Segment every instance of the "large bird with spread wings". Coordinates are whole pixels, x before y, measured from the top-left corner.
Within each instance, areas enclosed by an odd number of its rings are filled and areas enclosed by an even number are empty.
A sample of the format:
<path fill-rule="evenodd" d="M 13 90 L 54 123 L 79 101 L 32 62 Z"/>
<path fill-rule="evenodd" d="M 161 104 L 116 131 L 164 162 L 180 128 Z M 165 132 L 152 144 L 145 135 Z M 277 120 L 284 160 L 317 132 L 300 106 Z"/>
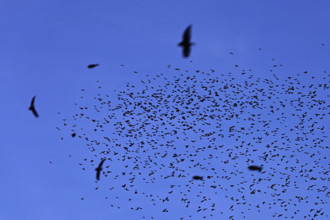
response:
<path fill-rule="evenodd" d="M 99 180 L 100 180 L 100 174 L 102 170 L 102 166 L 106 159 L 102 159 L 98 167 L 95 169 L 97 173 L 96 174 L 96 179 Z"/>
<path fill-rule="evenodd" d="M 38 118 L 39 116 L 36 110 L 34 105 L 35 99 L 36 96 L 34 96 L 32 100 L 30 105 L 29 110 L 31 110 L 34 115 L 34 116 Z"/>
<path fill-rule="evenodd" d="M 191 46 L 195 44 L 190 41 L 191 37 L 191 29 L 192 25 L 189 25 L 184 32 L 182 39 L 182 41 L 177 45 L 181 47 L 182 47 L 183 51 L 183 57 L 185 57 L 185 58 L 189 57 L 191 49 Z"/>

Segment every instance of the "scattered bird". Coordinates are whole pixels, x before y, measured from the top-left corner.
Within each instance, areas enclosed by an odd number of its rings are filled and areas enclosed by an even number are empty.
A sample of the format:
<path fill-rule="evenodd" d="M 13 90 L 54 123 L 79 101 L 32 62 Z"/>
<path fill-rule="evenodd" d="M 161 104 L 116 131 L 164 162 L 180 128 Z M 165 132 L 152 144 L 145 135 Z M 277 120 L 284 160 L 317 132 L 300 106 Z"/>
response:
<path fill-rule="evenodd" d="M 29 110 L 31 110 L 34 115 L 34 116 L 38 118 L 39 116 L 36 110 L 34 105 L 35 99 L 36 96 L 34 96 L 32 100 L 30 105 Z"/>
<path fill-rule="evenodd" d="M 261 172 L 263 167 L 254 165 L 252 165 L 247 168 L 252 171 L 257 171 Z"/>
<path fill-rule="evenodd" d="M 183 57 L 188 58 L 190 54 L 190 49 L 191 51 L 190 47 L 195 44 L 193 42 L 192 44 L 190 40 L 191 38 L 191 25 L 187 27 L 183 35 L 182 40 L 178 45 L 178 46 L 182 47 L 183 51 Z"/>
<path fill-rule="evenodd" d="M 105 160 L 106 159 L 102 159 L 99 165 L 95 170 L 97 171 L 96 178 L 98 181 L 100 178 L 100 174 L 102 170 L 102 166 Z"/>
<path fill-rule="evenodd" d="M 87 68 L 91 69 L 96 67 L 100 65 L 98 64 L 91 64 L 87 66 L 89 67 Z"/>
<path fill-rule="evenodd" d="M 201 176 L 193 176 L 192 178 L 195 180 L 203 180 L 203 177 Z"/>

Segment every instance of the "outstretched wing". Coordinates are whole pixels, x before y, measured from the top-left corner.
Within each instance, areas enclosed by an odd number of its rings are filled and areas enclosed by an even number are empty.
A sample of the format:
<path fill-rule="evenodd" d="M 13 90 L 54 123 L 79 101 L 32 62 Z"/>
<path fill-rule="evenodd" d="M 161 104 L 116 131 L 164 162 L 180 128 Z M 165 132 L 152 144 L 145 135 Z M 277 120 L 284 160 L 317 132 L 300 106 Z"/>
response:
<path fill-rule="evenodd" d="M 100 176 L 101 170 L 97 169 L 96 178 L 98 181 L 100 178 Z"/>
<path fill-rule="evenodd" d="M 189 25 L 186 29 L 183 35 L 183 40 L 181 41 L 189 43 L 190 42 L 191 34 L 191 25 Z"/>
<path fill-rule="evenodd" d="M 31 101 L 30 108 L 33 108 L 35 100 L 35 97 L 37 96 L 34 96 Z"/>
<path fill-rule="evenodd" d="M 37 112 L 34 107 L 34 105 L 31 109 L 32 113 L 33 111 L 34 116 L 38 118 L 39 116 Z"/>
<path fill-rule="evenodd" d="M 105 161 L 105 159 L 102 159 L 97 169 L 101 169 L 103 165 L 103 164 Z"/>

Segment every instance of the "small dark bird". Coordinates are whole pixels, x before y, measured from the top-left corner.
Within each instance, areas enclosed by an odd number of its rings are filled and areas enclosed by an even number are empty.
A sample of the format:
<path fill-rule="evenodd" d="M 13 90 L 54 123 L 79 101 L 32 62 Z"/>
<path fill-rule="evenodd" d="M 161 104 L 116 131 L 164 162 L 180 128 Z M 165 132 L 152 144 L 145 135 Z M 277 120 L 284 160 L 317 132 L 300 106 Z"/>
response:
<path fill-rule="evenodd" d="M 203 180 L 203 177 L 201 176 L 193 176 L 192 178 L 195 180 Z"/>
<path fill-rule="evenodd" d="M 247 168 L 252 171 L 257 171 L 261 172 L 263 167 L 259 166 L 252 165 Z"/>
<path fill-rule="evenodd" d="M 99 66 L 99 64 L 91 64 L 87 66 L 89 67 L 87 68 L 91 69 L 95 67 Z"/>
<path fill-rule="evenodd" d="M 191 36 L 191 25 L 187 27 L 183 35 L 182 40 L 178 45 L 178 46 L 183 47 L 183 57 L 187 58 L 188 56 L 189 58 L 190 52 L 190 47 L 195 44 L 193 42 L 192 44 L 190 40 Z"/>
<path fill-rule="evenodd" d="M 37 96 L 34 96 L 32 100 L 30 105 L 29 110 L 31 110 L 34 115 L 34 116 L 38 118 L 39 116 L 35 109 L 34 103 L 35 101 L 35 97 Z"/>
<path fill-rule="evenodd" d="M 100 178 L 100 174 L 102 170 L 102 166 L 104 162 L 106 159 L 102 159 L 99 165 L 95 170 L 97 171 L 96 178 L 98 181 Z"/>

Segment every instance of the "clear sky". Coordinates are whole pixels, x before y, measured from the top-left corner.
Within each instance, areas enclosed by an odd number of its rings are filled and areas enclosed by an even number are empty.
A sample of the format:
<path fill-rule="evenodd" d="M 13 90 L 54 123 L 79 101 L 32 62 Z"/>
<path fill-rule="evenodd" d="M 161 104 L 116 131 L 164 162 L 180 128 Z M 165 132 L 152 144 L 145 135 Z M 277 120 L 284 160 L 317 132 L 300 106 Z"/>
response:
<path fill-rule="evenodd" d="M 329 219 L 328 205 L 329 199 L 329 175 L 323 171 L 329 170 L 329 128 L 328 123 L 330 52 L 330 2 L 325 0 L 313 1 L 256 0 L 160 1 L 151 0 L 93 1 L 81 1 L 1 0 L 0 5 L 0 92 L 2 122 L 0 126 L 2 143 L 0 150 L 0 220 L 113 219 L 139 219 L 144 216 L 148 219 L 177 219 L 181 217 L 193 219 L 228 219 L 231 215 L 236 219 L 278 219 L 293 216 L 300 220 L 309 214 L 313 216 L 317 210 L 321 210 L 315 219 Z M 106 134 L 94 132 L 95 125 L 86 119 L 73 119 L 72 115 L 80 113 L 79 107 L 88 106 L 87 116 L 103 119 L 110 114 L 108 110 L 94 111 L 101 106 L 92 98 L 108 96 L 114 109 L 119 91 L 129 91 L 126 84 L 135 85 L 134 91 L 141 93 L 144 86 L 141 82 L 151 80 L 148 86 L 164 85 L 166 76 L 171 83 L 177 78 L 196 75 L 199 81 L 208 82 L 196 70 L 204 71 L 208 78 L 219 78 L 214 87 L 223 88 L 225 84 L 255 83 L 244 89 L 242 94 L 251 94 L 253 89 L 264 89 L 267 94 L 271 93 L 280 100 L 294 106 L 282 108 L 288 128 L 261 109 L 254 112 L 270 122 L 270 130 L 278 128 L 285 133 L 268 140 L 265 133 L 259 146 L 252 141 L 257 153 L 250 151 L 248 156 L 242 156 L 235 168 L 223 164 L 230 157 L 213 149 L 208 152 L 202 152 L 194 159 L 201 162 L 210 153 L 220 158 L 202 165 L 209 169 L 218 167 L 219 178 L 207 180 L 208 171 L 188 168 L 189 162 L 180 164 L 185 171 L 186 177 L 167 180 L 160 176 L 170 174 L 173 170 L 168 166 L 174 157 L 154 158 L 159 164 L 165 164 L 165 168 L 155 175 L 154 184 L 147 184 L 142 178 L 150 178 L 148 169 L 129 170 L 138 177 L 129 193 L 120 186 L 128 182 L 122 175 L 116 179 L 115 174 L 121 174 L 124 164 L 134 165 L 134 159 L 122 163 L 109 160 L 117 149 L 124 156 L 122 149 L 130 141 L 147 142 L 148 138 L 136 140 L 129 140 L 117 134 L 117 127 L 107 127 Z M 85 137 L 103 142 L 106 135 L 111 139 L 111 153 L 106 156 L 104 171 L 112 171 L 113 175 L 101 176 L 101 181 L 95 182 L 95 168 L 104 155 L 99 153 L 108 148 L 101 144 L 94 153 L 85 145 L 89 143 L 78 136 L 86 133 Z M 183 58 L 178 44 L 187 25 L 192 25 L 192 41 L 196 43 L 188 59 Z M 277 149 L 278 159 L 264 162 L 258 158 L 277 137 L 284 147 L 290 145 L 289 151 Z M 293 178 L 286 192 L 277 197 L 283 199 L 272 205 L 274 190 L 269 188 L 272 184 L 285 184 L 281 178 L 289 175 Z M 238 185 L 244 178 L 247 190 L 253 178 L 271 178 L 259 184 L 261 193 L 253 197 L 249 191 L 239 192 L 244 185 Z M 183 187 L 174 189 L 169 201 L 153 204 L 142 193 L 157 195 L 163 198 L 168 197 L 169 185 L 174 183 Z M 188 142 L 193 146 L 191 142 L 197 136 L 180 132 L 174 143 L 180 153 Z M 223 145 L 229 150 L 242 141 L 227 137 L 230 132 L 226 132 L 222 143 L 211 143 L 212 147 Z M 317 94 L 317 99 L 326 101 L 312 110 L 307 102 L 312 100 L 308 88 Z M 262 173 L 247 171 L 248 157 L 258 165 L 265 165 Z M 222 120 L 222 128 L 226 130 L 235 122 L 236 127 L 249 126 L 248 122 Z M 189 209 L 181 205 L 182 193 L 188 193 L 184 187 L 189 181 L 191 190 L 186 196 L 191 202 Z M 28 109 L 32 96 L 36 96 L 35 105 L 40 117 L 36 119 Z M 292 114 L 301 116 L 305 111 L 312 119 L 300 125 Z M 299 176 L 299 168 L 285 170 L 284 166 L 297 167 L 297 160 L 307 164 L 303 168 L 304 177 Z M 229 198 L 238 198 L 246 194 L 246 205 L 238 205 Z M 301 88 L 292 94 L 280 95 L 291 85 Z M 272 89 L 260 78 L 274 80 L 275 85 L 284 85 Z M 202 204 L 206 211 L 196 212 L 203 196 L 211 199 Z M 295 101 L 301 96 L 304 103 L 298 113 Z M 193 175 L 202 175 L 205 179 L 200 182 L 191 180 Z M 211 189 L 213 181 L 219 181 L 223 188 Z M 248 148 L 249 134 L 241 134 L 246 141 L 242 148 Z M 209 133 L 217 127 L 199 125 Z M 87 65 L 95 63 L 101 66 L 88 70 Z M 207 138 L 198 147 L 208 147 Z M 204 90 L 197 85 L 196 93 L 202 94 Z M 304 202 L 298 202 L 296 196 L 305 197 Z M 165 154 L 165 148 L 160 148 L 156 153 Z M 312 123 L 316 122 L 315 131 L 310 132 Z M 131 211 L 131 207 L 143 207 L 143 209 Z M 261 105 L 268 107 L 273 104 L 269 101 Z M 294 141 L 302 134 L 306 139 Z M 227 99 L 234 100 L 239 96 L 232 95 Z M 201 109 L 210 109 L 203 102 Z M 73 132 L 77 132 L 77 138 L 70 137 Z M 122 120 L 113 118 L 110 124 Z M 136 188 L 139 192 L 138 197 L 133 195 Z M 172 95 L 169 90 L 164 89 L 166 95 Z M 243 112 L 241 119 L 251 113 Z M 63 126 L 63 119 L 67 119 L 67 126 Z M 143 160 L 148 156 L 139 152 Z M 256 208 L 264 200 L 267 204 Z M 134 205 L 127 201 L 133 197 Z M 213 202 L 217 208 L 211 212 Z M 153 90 L 149 89 L 146 94 L 151 95 Z M 289 130 L 297 124 L 296 131 Z M 227 176 L 233 178 L 229 180 L 220 177 Z M 311 176 L 318 179 L 311 183 Z M 283 200 L 287 207 L 280 207 Z M 306 189 L 314 184 L 312 191 Z M 232 153 L 239 155 L 243 150 Z M 206 123 L 215 122 L 209 118 Z M 155 77 L 162 72 L 163 77 Z M 299 188 L 294 188 L 294 180 Z M 326 114 L 319 117 L 314 114 Z M 276 106 L 281 101 L 274 101 Z M 143 135 L 150 132 L 150 127 Z M 281 161 L 283 154 L 287 157 Z M 152 147 L 146 144 L 144 148 Z"/>

